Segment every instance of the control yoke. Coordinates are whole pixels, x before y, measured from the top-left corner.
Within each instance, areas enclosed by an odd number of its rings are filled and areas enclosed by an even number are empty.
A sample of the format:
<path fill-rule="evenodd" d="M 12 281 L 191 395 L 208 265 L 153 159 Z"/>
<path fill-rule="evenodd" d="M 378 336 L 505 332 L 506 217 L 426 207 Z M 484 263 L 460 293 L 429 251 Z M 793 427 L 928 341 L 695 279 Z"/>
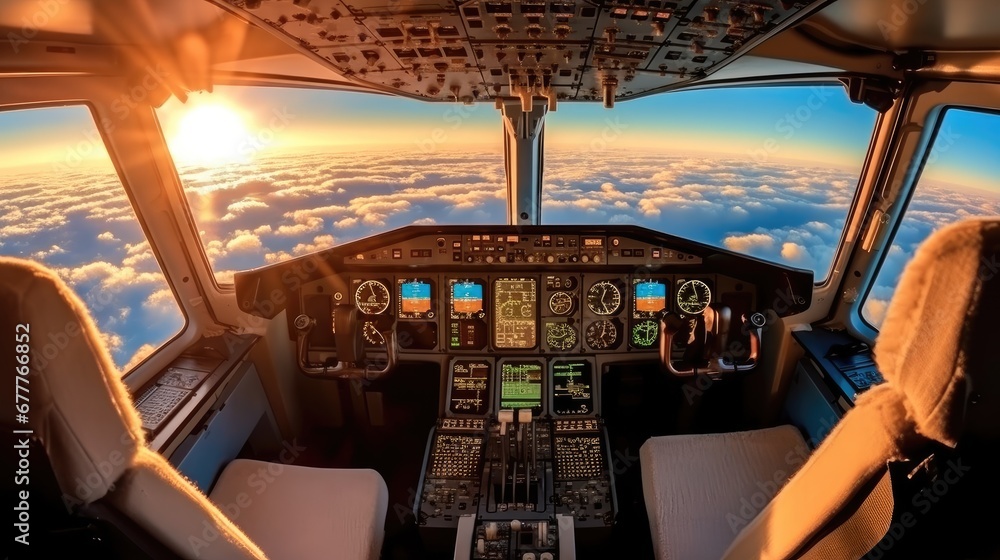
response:
<path fill-rule="evenodd" d="M 397 360 L 396 330 L 390 329 L 388 335 L 381 333 L 384 343 L 387 359 L 381 369 L 374 364 L 365 364 L 365 353 L 357 307 L 339 304 L 334 311 L 334 335 L 337 349 L 338 363 L 332 366 L 310 363 L 308 357 L 308 335 L 316 323 L 315 319 L 305 314 L 298 315 L 293 322 L 297 332 L 296 345 L 298 366 L 302 372 L 311 377 L 331 379 L 346 378 L 361 378 L 371 380 L 377 379 L 394 370 Z"/>
<path fill-rule="evenodd" d="M 676 376 L 686 377 L 698 374 L 717 375 L 727 373 L 751 371 L 756 367 L 761 343 L 762 329 L 766 321 L 764 315 L 758 312 L 741 316 L 741 321 L 750 339 L 749 355 L 745 362 L 737 363 L 730 355 L 727 359 L 728 341 L 732 312 L 727 306 L 713 304 L 707 307 L 700 316 L 688 316 L 667 312 L 661 319 L 659 355 L 662 363 L 670 373 Z M 674 364 L 672 353 L 674 337 L 683 332 L 688 335 L 688 350 L 685 354 L 685 362 L 704 363 L 704 367 L 691 366 L 687 369 L 679 369 Z"/>

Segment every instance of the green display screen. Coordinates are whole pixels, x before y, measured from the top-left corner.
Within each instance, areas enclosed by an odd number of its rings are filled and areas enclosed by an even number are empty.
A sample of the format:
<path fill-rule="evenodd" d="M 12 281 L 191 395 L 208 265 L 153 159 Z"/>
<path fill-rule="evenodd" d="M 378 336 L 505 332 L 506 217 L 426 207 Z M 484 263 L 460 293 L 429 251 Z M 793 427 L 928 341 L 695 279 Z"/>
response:
<path fill-rule="evenodd" d="M 527 408 L 540 410 L 542 405 L 542 386 L 543 368 L 541 363 L 528 361 L 522 362 L 513 361 L 501 364 L 500 375 L 501 379 L 500 388 L 500 409 L 518 409 Z"/>

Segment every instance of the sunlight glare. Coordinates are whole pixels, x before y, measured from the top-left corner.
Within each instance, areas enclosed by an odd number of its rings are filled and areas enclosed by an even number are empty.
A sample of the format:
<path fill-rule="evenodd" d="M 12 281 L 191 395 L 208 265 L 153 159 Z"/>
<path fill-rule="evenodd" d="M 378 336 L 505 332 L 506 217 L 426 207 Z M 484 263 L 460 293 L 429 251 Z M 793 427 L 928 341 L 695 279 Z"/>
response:
<path fill-rule="evenodd" d="M 170 148 L 173 155 L 178 161 L 187 164 L 210 164 L 243 163 L 251 159 L 253 150 L 249 148 L 249 133 L 242 117 L 231 108 L 222 104 L 213 103 L 198 105 L 187 111 L 181 119 L 176 132 L 170 142 Z"/>

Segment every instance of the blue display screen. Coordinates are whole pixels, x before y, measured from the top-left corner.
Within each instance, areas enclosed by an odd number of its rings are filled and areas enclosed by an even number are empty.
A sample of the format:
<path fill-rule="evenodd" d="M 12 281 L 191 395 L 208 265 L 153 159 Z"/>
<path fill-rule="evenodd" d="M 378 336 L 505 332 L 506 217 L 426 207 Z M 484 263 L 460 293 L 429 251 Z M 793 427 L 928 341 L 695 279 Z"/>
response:
<path fill-rule="evenodd" d="M 656 312 L 662 309 L 666 306 L 666 285 L 660 282 L 648 281 L 635 284 L 636 311 L 641 312 Z"/>
<path fill-rule="evenodd" d="M 402 310 L 405 313 L 425 313 L 429 311 L 431 307 L 431 285 L 423 282 L 415 281 L 401 284 L 400 291 Z"/>
<path fill-rule="evenodd" d="M 459 313 L 477 313 L 483 309 L 483 286 L 477 283 L 465 282 L 452 284 L 452 303 L 454 312 Z"/>

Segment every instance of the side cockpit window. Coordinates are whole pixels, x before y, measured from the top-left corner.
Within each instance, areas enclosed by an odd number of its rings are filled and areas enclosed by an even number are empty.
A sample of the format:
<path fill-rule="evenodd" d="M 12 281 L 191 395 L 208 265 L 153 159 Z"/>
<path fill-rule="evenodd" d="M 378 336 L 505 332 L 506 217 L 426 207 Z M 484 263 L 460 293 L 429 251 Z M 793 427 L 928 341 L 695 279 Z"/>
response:
<path fill-rule="evenodd" d="M 117 367 L 125 374 L 182 329 L 185 319 L 137 219 L 90 110 L 82 105 L 0 111 L 0 254 L 36 261 L 55 270 L 75 291 L 92 314 Z"/>
<path fill-rule="evenodd" d="M 1000 174 L 1000 114 L 961 109 L 950 109 L 945 113 L 905 211 L 862 308 L 862 316 L 872 327 L 879 328 L 906 264 L 911 260 L 918 246 L 932 233 L 942 227 L 966 218 L 977 217 L 1000 216 L 1000 184 L 996 181 Z M 984 263 L 985 270 L 996 274 L 995 263 Z"/>

